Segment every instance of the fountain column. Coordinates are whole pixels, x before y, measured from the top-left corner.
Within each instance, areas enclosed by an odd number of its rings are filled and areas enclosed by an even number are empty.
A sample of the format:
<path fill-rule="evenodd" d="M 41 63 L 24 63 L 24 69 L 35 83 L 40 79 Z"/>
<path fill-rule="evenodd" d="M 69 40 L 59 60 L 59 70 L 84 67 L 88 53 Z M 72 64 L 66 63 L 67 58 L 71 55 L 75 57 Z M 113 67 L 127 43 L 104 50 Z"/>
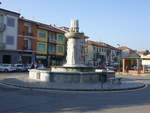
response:
<path fill-rule="evenodd" d="M 79 30 L 79 25 L 78 20 L 73 20 L 71 21 L 71 25 L 69 31 L 70 32 L 65 33 L 66 38 L 68 38 L 67 47 L 67 54 L 66 61 L 67 61 L 65 65 L 63 66 L 70 67 L 83 67 L 86 66 L 82 64 L 80 59 L 81 57 L 81 49 L 80 44 L 81 38 L 83 41 L 84 37 L 84 33 L 80 33 Z"/>

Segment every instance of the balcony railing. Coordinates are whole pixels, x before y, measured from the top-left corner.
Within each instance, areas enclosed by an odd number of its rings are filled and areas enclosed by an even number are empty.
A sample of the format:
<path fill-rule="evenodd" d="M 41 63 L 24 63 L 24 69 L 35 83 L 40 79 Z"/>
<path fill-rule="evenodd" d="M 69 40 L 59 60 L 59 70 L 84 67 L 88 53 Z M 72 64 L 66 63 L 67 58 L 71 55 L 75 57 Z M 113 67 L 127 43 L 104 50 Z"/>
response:
<path fill-rule="evenodd" d="M 65 44 L 65 41 L 60 41 L 56 40 L 57 44 Z"/>
<path fill-rule="evenodd" d="M 25 32 L 24 35 L 27 36 L 32 36 L 34 35 L 30 32 Z"/>
<path fill-rule="evenodd" d="M 50 51 L 47 53 L 52 54 L 56 54 L 56 51 Z"/>
<path fill-rule="evenodd" d="M 32 48 L 30 47 L 25 46 L 24 45 L 23 50 L 32 50 Z"/>
<path fill-rule="evenodd" d="M 49 40 L 49 42 L 53 43 L 57 43 L 56 40 Z"/>

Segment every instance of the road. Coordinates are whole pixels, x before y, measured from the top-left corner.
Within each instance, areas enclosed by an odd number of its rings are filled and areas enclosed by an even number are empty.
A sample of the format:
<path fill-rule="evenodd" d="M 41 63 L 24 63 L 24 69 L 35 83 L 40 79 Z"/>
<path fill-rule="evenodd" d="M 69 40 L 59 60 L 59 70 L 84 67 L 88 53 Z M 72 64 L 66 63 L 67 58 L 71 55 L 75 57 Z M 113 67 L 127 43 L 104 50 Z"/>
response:
<path fill-rule="evenodd" d="M 137 79 L 147 84 L 147 87 L 142 89 L 131 91 L 106 92 L 79 92 L 51 91 L 44 91 L 25 89 L 11 88 L 0 84 L 0 113 L 149 113 L 150 111 L 150 77 L 133 77 L 133 79 Z M 16 74 L 10 74 L 12 73 L 8 74 L 0 74 L 0 78 L 4 77 L 8 77 L 16 75 L 19 77 L 20 73 Z"/>

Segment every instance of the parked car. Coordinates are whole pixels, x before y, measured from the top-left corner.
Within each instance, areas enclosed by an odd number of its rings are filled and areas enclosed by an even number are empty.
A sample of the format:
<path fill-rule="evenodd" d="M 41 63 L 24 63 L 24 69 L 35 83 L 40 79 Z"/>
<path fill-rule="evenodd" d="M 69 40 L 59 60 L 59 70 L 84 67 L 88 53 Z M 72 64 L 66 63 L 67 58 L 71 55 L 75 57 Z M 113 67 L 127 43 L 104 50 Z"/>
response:
<path fill-rule="evenodd" d="M 24 66 L 28 69 L 31 69 L 32 68 L 32 64 L 27 64 Z"/>
<path fill-rule="evenodd" d="M 16 71 L 16 69 L 14 65 L 12 64 L 1 64 L 0 67 L 0 71 L 3 72 L 11 72 Z"/>
<path fill-rule="evenodd" d="M 0 72 L 3 72 L 4 70 L 3 66 L 2 65 L 1 63 L 0 66 Z"/>
<path fill-rule="evenodd" d="M 27 71 L 27 67 L 26 67 L 22 64 L 15 64 L 16 70 L 16 71 L 20 72 L 24 72 Z"/>
<path fill-rule="evenodd" d="M 107 70 L 117 71 L 117 68 L 111 65 L 106 65 L 105 68 Z"/>

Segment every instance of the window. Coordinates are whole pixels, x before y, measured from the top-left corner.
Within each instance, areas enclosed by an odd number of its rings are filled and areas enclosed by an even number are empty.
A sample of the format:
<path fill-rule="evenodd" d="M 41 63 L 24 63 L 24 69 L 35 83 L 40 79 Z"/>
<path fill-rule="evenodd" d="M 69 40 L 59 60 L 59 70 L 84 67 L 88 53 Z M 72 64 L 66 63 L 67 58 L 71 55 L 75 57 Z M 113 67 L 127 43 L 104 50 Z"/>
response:
<path fill-rule="evenodd" d="M 58 46 L 58 52 L 62 53 L 63 51 L 64 53 L 64 46 Z"/>
<path fill-rule="evenodd" d="M 102 52 L 102 48 L 100 48 L 100 52 Z"/>
<path fill-rule="evenodd" d="M 51 32 L 48 32 L 48 37 L 50 41 L 52 37 L 51 34 L 52 36 Z"/>
<path fill-rule="evenodd" d="M 0 15 L 0 23 L 3 23 L 4 19 L 4 17 L 1 13 Z"/>
<path fill-rule="evenodd" d="M 93 47 L 93 50 L 95 50 L 95 47 Z"/>
<path fill-rule="evenodd" d="M 31 40 L 25 40 L 24 43 L 24 49 L 31 49 Z"/>
<path fill-rule="evenodd" d="M 39 44 L 38 46 L 38 50 L 41 51 L 45 51 L 46 47 L 46 45 L 44 44 Z"/>
<path fill-rule="evenodd" d="M 49 45 L 49 49 L 48 47 L 49 52 L 55 52 L 55 46 L 53 45 Z"/>
<path fill-rule="evenodd" d="M 31 36 L 32 34 L 32 28 L 30 24 L 25 23 L 24 27 L 25 29 L 25 35 L 27 35 Z"/>
<path fill-rule="evenodd" d="M 6 43 L 10 45 L 13 45 L 14 43 L 14 37 L 12 36 L 6 36 Z"/>
<path fill-rule="evenodd" d="M 15 19 L 10 17 L 7 17 L 7 26 L 14 27 L 15 27 Z"/>
<path fill-rule="evenodd" d="M 39 32 L 38 34 L 39 38 L 45 38 L 46 36 L 46 32 Z"/>
<path fill-rule="evenodd" d="M 60 34 L 57 35 L 57 40 L 60 41 L 64 41 L 64 36 Z"/>
<path fill-rule="evenodd" d="M 97 48 L 97 53 L 99 49 L 100 48 Z"/>

